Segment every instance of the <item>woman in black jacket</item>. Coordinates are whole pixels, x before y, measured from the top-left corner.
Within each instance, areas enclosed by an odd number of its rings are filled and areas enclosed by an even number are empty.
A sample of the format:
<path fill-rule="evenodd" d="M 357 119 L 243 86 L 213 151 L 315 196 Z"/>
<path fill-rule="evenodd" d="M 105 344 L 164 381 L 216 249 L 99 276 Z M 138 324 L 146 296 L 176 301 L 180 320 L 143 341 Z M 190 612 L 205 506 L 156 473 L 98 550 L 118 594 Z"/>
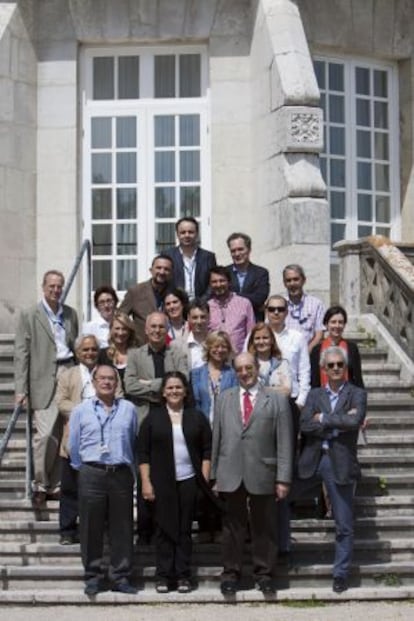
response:
<path fill-rule="evenodd" d="M 191 578 L 191 560 L 192 544 L 191 531 L 198 486 L 212 499 L 216 499 L 208 486 L 210 471 L 211 447 L 211 433 L 210 426 L 205 416 L 199 411 L 186 405 L 190 387 L 185 377 L 181 372 L 169 372 L 164 375 L 161 389 L 164 405 L 152 409 L 141 425 L 138 440 L 138 449 L 143 499 L 155 502 L 156 540 L 156 591 L 163 594 L 176 586 L 179 592 L 186 593 L 192 589 Z"/>

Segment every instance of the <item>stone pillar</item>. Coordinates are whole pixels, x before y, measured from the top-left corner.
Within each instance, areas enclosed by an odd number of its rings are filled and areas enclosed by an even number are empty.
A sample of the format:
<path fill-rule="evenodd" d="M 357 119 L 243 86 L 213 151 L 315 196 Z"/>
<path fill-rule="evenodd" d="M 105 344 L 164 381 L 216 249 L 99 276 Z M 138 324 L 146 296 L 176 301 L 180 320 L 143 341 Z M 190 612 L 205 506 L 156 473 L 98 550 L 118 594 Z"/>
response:
<path fill-rule="evenodd" d="M 339 283 L 340 303 L 347 311 L 350 316 L 357 316 L 361 314 L 361 282 L 360 259 L 362 245 L 361 241 L 340 241 L 335 244 L 334 249 L 337 251 L 340 258 L 339 277 Z"/>

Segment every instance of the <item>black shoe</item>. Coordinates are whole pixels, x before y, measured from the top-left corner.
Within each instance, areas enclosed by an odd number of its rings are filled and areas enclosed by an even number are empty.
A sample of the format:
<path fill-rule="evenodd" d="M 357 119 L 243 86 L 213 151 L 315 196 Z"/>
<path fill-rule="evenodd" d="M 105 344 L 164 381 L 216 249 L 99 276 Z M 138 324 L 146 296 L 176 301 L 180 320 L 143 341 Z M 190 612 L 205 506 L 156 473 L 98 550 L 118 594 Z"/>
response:
<path fill-rule="evenodd" d="M 46 492 L 42 491 L 34 491 L 32 497 L 32 503 L 35 509 L 45 508 L 46 499 L 47 497 Z"/>
<path fill-rule="evenodd" d="M 232 595 L 236 593 L 237 591 L 237 582 L 234 580 L 225 580 L 221 582 L 220 587 L 221 593 L 224 595 Z"/>
<path fill-rule="evenodd" d="M 171 590 L 170 589 L 168 582 L 165 580 L 158 580 L 155 585 L 156 592 L 159 593 L 167 593 Z"/>
<path fill-rule="evenodd" d="M 336 593 L 341 593 L 347 590 L 348 588 L 348 584 L 346 579 L 342 577 L 334 577 L 333 582 L 332 590 Z"/>
<path fill-rule="evenodd" d="M 113 593 L 114 592 L 119 592 L 121 593 L 134 595 L 137 594 L 137 589 L 131 585 L 128 581 L 120 581 L 122 582 L 115 583 L 112 588 Z"/>
<path fill-rule="evenodd" d="M 177 583 L 177 591 L 180 593 L 188 593 L 192 591 L 192 586 L 191 582 L 187 579 L 179 579 Z"/>
<path fill-rule="evenodd" d="M 84 593 L 89 596 L 93 596 L 99 593 L 101 590 L 99 583 L 94 581 L 93 581 L 86 583 L 84 591 Z"/>
<path fill-rule="evenodd" d="M 275 586 L 273 582 L 270 578 L 263 578 L 257 582 L 257 589 L 261 591 L 263 594 L 267 595 L 274 594 L 276 591 Z"/>

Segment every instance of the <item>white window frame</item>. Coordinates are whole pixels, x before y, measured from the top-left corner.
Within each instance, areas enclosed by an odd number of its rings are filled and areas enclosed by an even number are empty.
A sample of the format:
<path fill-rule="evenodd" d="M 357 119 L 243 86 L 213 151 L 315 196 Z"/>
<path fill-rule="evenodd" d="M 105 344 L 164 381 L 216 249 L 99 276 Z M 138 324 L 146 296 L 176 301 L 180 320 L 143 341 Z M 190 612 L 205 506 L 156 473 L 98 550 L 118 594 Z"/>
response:
<path fill-rule="evenodd" d="M 199 221 L 202 243 L 204 247 L 211 248 L 211 151 L 209 135 L 210 131 L 210 91 L 208 87 L 208 58 L 205 46 L 156 46 L 138 47 L 114 46 L 112 47 L 83 47 L 80 53 L 80 74 L 82 145 L 80 157 L 82 163 L 81 170 L 81 195 L 82 237 L 91 239 L 92 232 L 91 167 L 91 118 L 101 116 L 137 116 L 141 125 L 145 126 L 145 149 L 138 147 L 142 142 L 142 136 L 137 147 L 137 161 L 138 211 L 141 224 L 138 228 L 138 251 L 140 256 L 137 267 L 137 282 L 149 279 L 149 268 L 155 252 L 155 216 L 153 155 L 154 151 L 153 118 L 157 115 L 165 115 L 200 114 L 200 165 L 201 211 Z M 153 98 L 151 65 L 153 56 L 153 55 L 201 54 L 201 96 L 192 98 Z M 92 100 L 93 82 L 92 78 L 93 58 L 99 56 L 117 57 L 123 55 L 136 55 L 140 57 L 139 84 L 140 99 Z M 113 245 L 111 257 L 114 263 L 117 253 Z M 125 291 L 119 291 L 120 298 L 124 296 Z M 87 293 L 85 289 L 83 299 L 86 301 Z M 145 161 L 152 158 L 151 164 Z M 146 205 L 147 209 L 142 209 L 142 205 Z M 121 257 L 128 258 L 128 254 Z"/>
<path fill-rule="evenodd" d="M 398 85 L 398 68 L 396 63 L 385 62 L 359 57 L 353 57 L 337 55 L 333 56 L 327 56 L 320 54 L 315 54 L 312 60 L 327 63 L 338 63 L 344 66 L 345 135 L 345 172 L 346 176 L 345 191 L 345 239 L 358 239 L 358 225 L 363 223 L 358 220 L 357 192 L 356 141 L 356 117 L 355 104 L 357 96 L 355 86 L 355 67 L 373 70 L 387 71 L 388 79 L 389 96 L 387 101 L 389 108 L 389 154 L 390 196 L 390 239 L 400 239 L 401 231 L 400 179 L 399 125 L 398 120 L 399 108 Z M 332 250 L 331 257 L 333 262 L 337 262 L 337 253 Z M 330 218 L 330 222 L 335 222 L 335 219 Z M 330 92 L 326 87 L 325 94 Z M 329 198 L 329 185 L 328 187 L 328 200 Z M 375 217 L 372 222 L 376 222 Z"/>

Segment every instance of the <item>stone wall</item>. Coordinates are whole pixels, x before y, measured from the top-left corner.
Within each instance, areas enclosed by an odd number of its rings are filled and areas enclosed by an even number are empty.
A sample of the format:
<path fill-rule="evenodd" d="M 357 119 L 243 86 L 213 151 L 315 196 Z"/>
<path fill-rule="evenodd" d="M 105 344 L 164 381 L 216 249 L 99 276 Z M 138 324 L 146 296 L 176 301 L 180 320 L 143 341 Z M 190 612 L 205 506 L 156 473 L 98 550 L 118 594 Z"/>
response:
<path fill-rule="evenodd" d="M 29 13 L 24 21 L 16 3 L 8 2 L 0 2 L 0 256 L 2 279 L 0 310 L 0 332 L 13 332 L 16 318 L 16 309 L 32 302 L 38 290 L 38 281 L 36 277 L 36 257 L 35 246 L 36 232 L 35 209 L 36 177 L 36 124 L 37 96 L 36 89 L 37 77 L 36 58 L 31 38 Z"/>

